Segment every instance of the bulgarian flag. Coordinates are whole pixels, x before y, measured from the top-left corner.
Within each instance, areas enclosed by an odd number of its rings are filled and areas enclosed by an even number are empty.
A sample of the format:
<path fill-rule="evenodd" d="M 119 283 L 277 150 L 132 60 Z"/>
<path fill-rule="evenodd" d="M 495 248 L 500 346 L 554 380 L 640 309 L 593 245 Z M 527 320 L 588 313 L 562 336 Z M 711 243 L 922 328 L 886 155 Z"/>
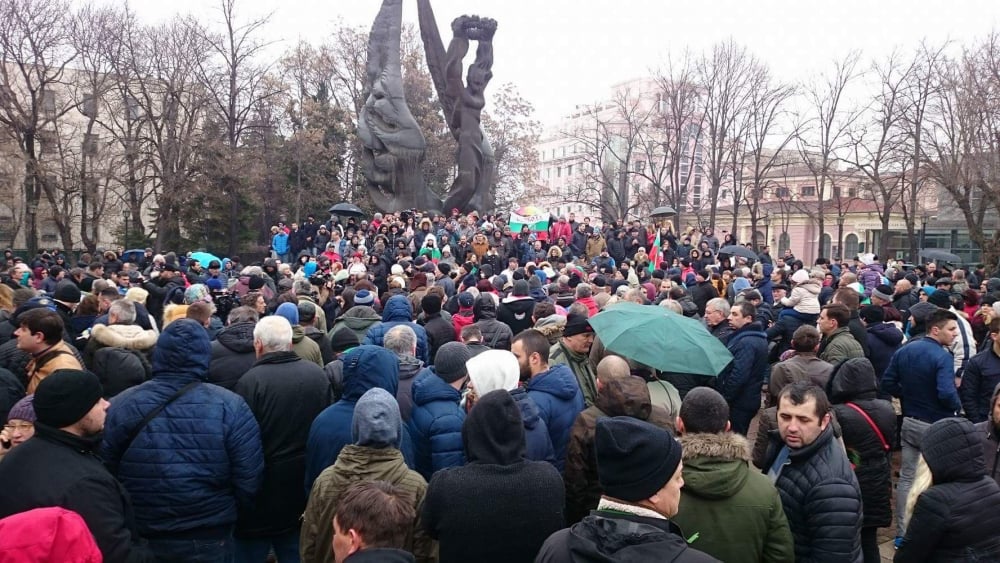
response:
<path fill-rule="evenodd" d="M 513 233 L 518 233 L 523 226 L 527 225 L 531 231 L 540 232 L 548 231 L 549 225 L 549 213 L 541 209 L 534 206 L 524 206 L 511 213 L 508 224 L 509 224 Z"/>
<path fill-rule="evenodd" d="M 660 245 L 661 243 L 659 230 L 657 230 L 657 234 L 649 253 L 650 259 L 648 270 L 650 274 L 657 268 L 661 259 Z"/>

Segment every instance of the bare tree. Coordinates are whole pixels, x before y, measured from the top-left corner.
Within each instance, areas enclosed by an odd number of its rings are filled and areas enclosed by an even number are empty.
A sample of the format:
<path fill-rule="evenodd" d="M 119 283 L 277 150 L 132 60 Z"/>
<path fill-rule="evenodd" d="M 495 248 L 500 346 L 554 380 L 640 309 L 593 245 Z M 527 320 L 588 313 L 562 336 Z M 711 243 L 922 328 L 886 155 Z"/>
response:
<path fill-rule="evenodd" d="M 706 172 L 709 182 L 709 224 L 714 229 L 722 185 L 727 178 L 734 180 L 734 162 L 739 159 L 734 154 L 746 133 L 746 114 L 748 110 L 754 85 L 754 78 L 759 68 L 757 61 L 747 50 L 730 39 L 713 47 L 711 52 L 702 56 L 697 63 L 699 85 L 704 91 L 702 108 L 704 113 L 704 143 L 706 154 Z"/>
<path fill-rule="evenodd" d="M 25 217 L 25 240 L 28 253 L 33 255 L 38 249 L 39 202 L 43 193 L 45 179 L 39 161 L 40 152 L 39 137 L 47 139 L 49 145 L 54 146 L 55 141 L 52 126 L 57 120 L 75 107 L 75 103 L 59 95 L 68 65 L 77 57 L 67 23 L 69 5 L 61 0 L 0 0 L 0 100 L 0 123 L 13 141 L 18 145 L 23 168 L 23 178 L 21 198 Z"/>
<path fill-rule="evenodd" d="M 207 94 L 214 119 L 221 123 L 222 162 L 213 163 L 220 168 L 216 174 L 218 186 L 229 202 L 228 225 L 229 240 L 227 252 L 231 255 L 237 253 L 240 236 L 240 203 L 248 187 L 241 176 L 242 162 L 237 153 L 244 135 L 256 122 L 252 119 L 254 109 L 263 100 L 280 94 L 274 83 L 265 80 L 270 67 L 258 61 L 268 44 L 259 40 L 258 36 L 271 17 L 267 16 L 240 22 L 236 12 L 237 0 L 219 0 L 223 29 L 221 33 L 213 33 L 192 19 L 188 18 L 188 27 L 208 46 L 211 58 L 197 60 L 199 85 Z"/>
<path fill-rule="evenodd" d="M 540 124 L 533 119 L 534 107 L 519 92 L 514 84 L 506 83 L 493 91 L 491 102 L 483 113 L 483 127 L 494 153 L 495 166 L 494 183 L 495 204 L 497 209 L 509 210 L 524 188 L 532 182 L 537 175 L 538 163 L 538 154 L 535 148 L 540 138 Z"/>
<path fill-rule="evenodd" d="M 846 107 L 845 95 L 848 88 L 859 75 L 857 70 L 860 54 L 855 51 L 835 63 L 833 73 L 821 76 L 818 80 L 804 88 L 805 99 L 810 111 L 801 118 L 797 126 L 799 133 L 796 138 L 802 161 L 808 168 L 815 182 L 816 201 L 811 214 L 818 227 L 817 256 L 824 254 L 825 212 L 827 195 L 833 190 L 833 178 L 839 151 L 843 150 L 847 143 L 850 130 L 860 114 L 858 109 Z"/>

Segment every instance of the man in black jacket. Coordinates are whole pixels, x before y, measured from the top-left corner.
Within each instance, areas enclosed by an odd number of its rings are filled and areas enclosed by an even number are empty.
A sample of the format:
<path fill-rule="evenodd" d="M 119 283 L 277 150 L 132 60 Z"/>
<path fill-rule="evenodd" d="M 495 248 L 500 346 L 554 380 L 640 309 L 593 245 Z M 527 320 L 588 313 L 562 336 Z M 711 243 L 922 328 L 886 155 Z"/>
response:
<path fill-rule="evenodd" d="M 456 340 L 455 330 L 451 322 L 444 320 L 441 313 L 442 303 L 441 297 L 434 293 L 429 293 L 421 299 L 421 308 L 424 314 L 422 325 L 427 334 L 430 360 L 433 365 L 435 361 L 438 349 L 445 344 Z"/>
<path fill-rule="evenodd" d="M 10 452 L 0 466 L 0 481 L 8 486 L 0 487 L 0 518 L 41 507 L 58 506 L 78 513 L 86 523 L 106 561 L 133 563 L 154 561 L 153 554 L 137 534 L 132 510 L 124 489 L 108 471 L 96 453 L 109 402 L 102 398 L 103 391 L 96 375 L 78 370 L 60 370 L 41 381 L 34 395 L 34 409 L 37 418 L 34 437 Z"/>
<path fill-rule="evenodd" d="M 305 451 L 308 435 L 313 419 L 329 405 L 332 398 L 330 382 L 320 367 L 311 362 L 302 360 L 292 351 L 292 327 L 284 317 L 272 316 L 259 320 L 253 332 L 257 362 L 236 384 L 233 390 L 246 400 L 259 424 L 265 460 L 264 481 L 253 508 L 241 511 L 236 528 L 236 561 L 264 561 L 272 546 L 279 560 L 298 560 L 300 517 L 306 505 L 306 495 L 302 485 L 305 479 Z"/>
<path fill-rule="evenodd" d="M 861 543 L 862 508 L 860 487 L 844 450 L 835 438 L 831 424 L 830 403 L 823 389 L 808 382 L 797 382 L 784 387 L 778 398 L 778 435 L 771 434 L 771 443 L 764 467 L 779 493 L 793 535 L 796 561 L 833 561 L 862 562 Z"/>
<path fill-rule="evenodd" d="M 253 342 L 253 332 L 258 319 L 258 313 L 251 307 L 242 306 L 231 309 L 227 321 L 228 325 L 216 335 L 216 339 L 211 342 L 212 352 L 208 375 L 208 382 L 232 390 L 238 380 L 256 363 L 256 355 Z"/>
<path fill-rule="evenodd" d="M 993 391 L 1000 382 L 1000 324 L 1000 319 L 994 318 L 989 325 L 989 330 L 992 341 L 989 348 L 972 357 L 967 364 L 959 391 L 960 396 L 966 416 L 974 423 L 979 423 L 989 419 L 993 405 Z"/>
<path fill-rule="evenodd" d="M 570 528 L 556 532 L 545 541 L 535 561 L 539 563 L 568 563 L 574 561 L 671 561 L 677 563 L 695 563 L 717 561 L 711 557 L 689 547 L 678 526 L 669 519 L 678 513 L 682 484 L 682 446 L 666 431 L 646 422 L 629 417 L 605 417 L 596 421 L 595 448 L 599 478 L 603 491 L 597 510 Z"/>

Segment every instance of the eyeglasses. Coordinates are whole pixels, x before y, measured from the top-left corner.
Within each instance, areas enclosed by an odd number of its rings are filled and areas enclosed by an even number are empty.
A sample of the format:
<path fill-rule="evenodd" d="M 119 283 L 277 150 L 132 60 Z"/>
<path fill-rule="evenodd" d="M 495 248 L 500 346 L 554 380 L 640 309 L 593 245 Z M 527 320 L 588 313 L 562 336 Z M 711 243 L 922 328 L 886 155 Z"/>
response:
<path fill-rule="evenodd" d="M 25 431 L 30 430 L 34 428 L 34 424 L 29 422 L 28 423 L 14 424 L 6 424 L 3 428 L 8 432 L 21 431 Z"/>

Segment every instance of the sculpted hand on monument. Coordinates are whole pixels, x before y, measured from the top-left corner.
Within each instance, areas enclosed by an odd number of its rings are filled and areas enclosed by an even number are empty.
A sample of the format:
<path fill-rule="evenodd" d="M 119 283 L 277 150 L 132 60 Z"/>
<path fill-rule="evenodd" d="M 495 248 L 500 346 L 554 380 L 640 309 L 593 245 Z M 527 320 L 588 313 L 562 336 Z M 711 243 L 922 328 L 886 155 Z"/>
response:
<path fill-rule="evenodd" d="M 458 38 L 468 38 L 466 31 L 469 23 L 473 18 L 479 19 L 475 16 L 463 15 L 453 20 L 451 26 L 453 35 Z"/>

